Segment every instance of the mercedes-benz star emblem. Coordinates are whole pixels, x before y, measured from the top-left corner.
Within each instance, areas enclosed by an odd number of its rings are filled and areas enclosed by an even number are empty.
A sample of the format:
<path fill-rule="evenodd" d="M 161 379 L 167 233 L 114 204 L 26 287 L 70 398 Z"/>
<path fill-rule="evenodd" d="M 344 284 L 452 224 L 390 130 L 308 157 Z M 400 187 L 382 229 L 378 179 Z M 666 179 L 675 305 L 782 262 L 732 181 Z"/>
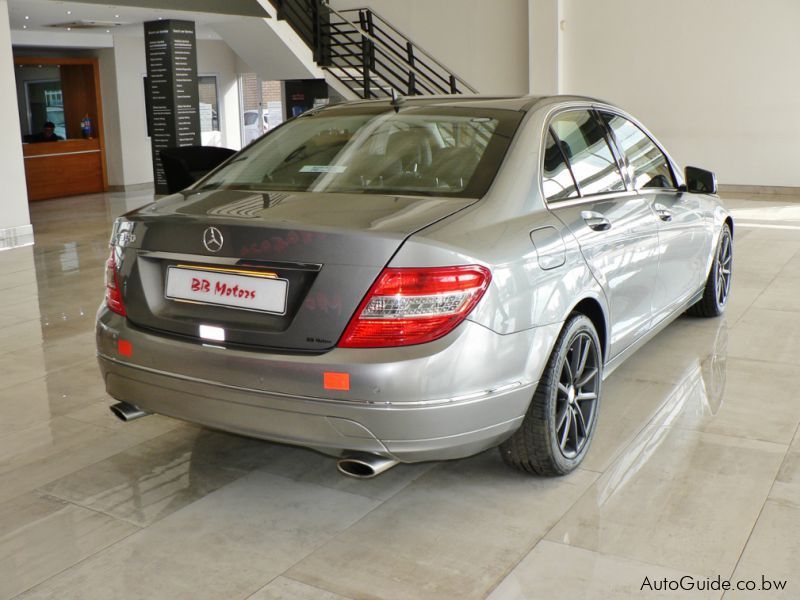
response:
<path fill-rule="evenodd" d="M 203 234 L 203 243 L 207 251 L 214 253 L 218 252 L 223 248 L 224 239 L 220 231 L 215 227 L 208 227 Z"/>

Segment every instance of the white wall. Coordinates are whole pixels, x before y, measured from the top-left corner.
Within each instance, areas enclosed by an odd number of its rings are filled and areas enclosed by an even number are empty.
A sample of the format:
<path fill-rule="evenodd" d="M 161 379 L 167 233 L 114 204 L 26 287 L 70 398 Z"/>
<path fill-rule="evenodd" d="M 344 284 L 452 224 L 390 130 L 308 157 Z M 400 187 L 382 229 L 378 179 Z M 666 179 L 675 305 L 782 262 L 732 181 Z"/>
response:
<path fill-rule="evenodd" d="M 0 113 L 13 117 L 6 119 L 4 134 L 0 138 L 0 180 L 3 192 L 0 198 L 0 249 L 32 242 L 21 138 L 19 119 L 14 117 L 18 110 L 17 103 L 13 58 L 9 25 L 7 0 L 0 0 Z"/>
<path fill-rule="evenodd" d="M 800 79 L 798 75 L 800 4 L 797 0 L 670 0 L 561 0 L 563 21 L 562 92 L 586 94 L 613 101 L 637 115 L 669 149 L 679 163 L 697 165 L 715 170 L 722 184 L 800 186 L 800 117 Z"/>
<path fill-rule="evenodd" d="M 109 184 L 113 186 L 130 186 L 153 182 L 152 154 L 150 140 L 147 134 L 143 79 L 146 74 L 146 59 L 142 25 L 120 28 L 114 32 L 114 50 L 99 50 L 104 110 Z M 198 40 L 198 73 L 206 75 L 217 75 L 218 79 L 222 141 L 227 147 L 237 149 L 241 147 L 237 65 L 235 53 L 223 42 L 216 40 Z"/>
<path fill-rule="evenodd" d="M 529 86 L 528 75 L 528 0 L 522 0 L 423 0 L 332 0 L 331 5 L 338 10 L 368 6 L 446 66 L 483 94 L 527 93 Z"/>
<path fill-rule="evenodd" d="M 241 145 L 238 75 L 237 66 L 237 56 L 224 41 L 210 40 L 198 40 L 198 71 L 200 75 L 216 75 L 217 79 L 220 110 L 220 126 L 223 146 L 239 150 Z"/>

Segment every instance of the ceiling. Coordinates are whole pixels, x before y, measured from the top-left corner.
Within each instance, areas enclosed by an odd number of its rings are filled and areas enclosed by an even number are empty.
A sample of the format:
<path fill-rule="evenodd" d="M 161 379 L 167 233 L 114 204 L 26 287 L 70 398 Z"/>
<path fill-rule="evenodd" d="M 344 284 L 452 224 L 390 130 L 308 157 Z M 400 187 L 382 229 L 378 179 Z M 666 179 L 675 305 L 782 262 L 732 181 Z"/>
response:
<path fill-rule="evenodd" d="M 47 32 L 72 33 L 83 36 L 89 34 L 104 36 L 118 28 L 134 26 L 140 26 L 143 22 L 161 19 L 181 19 L 194 21 L 197 25 L 198 38 L 219 38 L 210 28 L 212 24 L 242 19 L 242 16 L 220 14 L 207 12 L 172 10 L 79 2 L 48 0 L 8 0 L 11 31 L 22 32 Z M 68 23 L 95 22 L 101 26 L 86 29 L 80 26 L 74 26 L 67 29 Z M 61 25 L 54 29 L 52 25 Z"/>

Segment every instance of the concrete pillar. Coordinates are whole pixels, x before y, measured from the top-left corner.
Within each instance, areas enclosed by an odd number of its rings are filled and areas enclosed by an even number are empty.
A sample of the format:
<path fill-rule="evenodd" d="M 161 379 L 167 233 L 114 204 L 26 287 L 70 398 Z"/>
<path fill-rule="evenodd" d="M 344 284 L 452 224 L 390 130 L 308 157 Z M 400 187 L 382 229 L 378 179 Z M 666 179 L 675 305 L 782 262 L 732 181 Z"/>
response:
<path fill-rule="evenodd" d="M 562 89 L 561 60 L 562 55 L 561 40 L 561 0 L 528 0 L 529 38 L 529 93 L 539 95 L 560 94 Z"/>
<path fill-rule="evenodd" d="M 0 136 L 0 176 L 3 192 L 0 198 L 0 250 L 33 244 L 33 231 L 30 220 L 21 139 L 20 123 L 17 117 L 18 111 L 15 78 L 7 0 L 0 0 L 0 114 L 7 115 L 4 134 Z"/>

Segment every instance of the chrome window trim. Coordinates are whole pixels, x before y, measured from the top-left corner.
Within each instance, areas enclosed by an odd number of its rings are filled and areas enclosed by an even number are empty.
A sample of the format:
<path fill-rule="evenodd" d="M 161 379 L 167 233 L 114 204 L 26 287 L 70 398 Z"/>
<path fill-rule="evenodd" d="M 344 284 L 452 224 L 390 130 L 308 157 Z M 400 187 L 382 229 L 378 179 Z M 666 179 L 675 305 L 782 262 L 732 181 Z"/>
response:
<path fill-rule="evenodd" d="M 624 191 L 589 195 L 577 198 L 572 198 L 564 200 L 560 200 L 550 203 L 544 202 L 549 210 L 557 210 L 561 208 L 581 205 L 586 204 L 591 204 L 602 201 L 623 198 L 635 197 L 639 195 L 635 191 L 628 190 Z"/>
<path fill-rule="evenodd" d="M 543 186 L 544 156 L 547 134 L 550 130 L 553 119 L 562 113 L 580 110 L 595 112 L 595 104 L 575 101 L 558 105 L 551 108 L 546 112 L 540 137 L 539 162 L 537 177 L 538 181 L 538 190 L 544 206 L 548 210 L 565 206 L 572 206 L 614 198 L 633 196 L 637 194 L 630 185 L 629 178 L 620 170 L 620 174 L 625 186 L 625 190 L 586 195 L 582 193 L 572 171 L 571 165 L 567 165 L 576 184 L 579 197 L 552 201 L 548 200 L 544 193 Z M 617 162 L 617 151 L 609 145 L 612 154 Z"/>
<path fill-rule="evenodd" d="M 675 188 L 651 188 L 654 189 L 665 189 L 674 192 L 680 192 L 680 189 L 685 183 L 682 170 L 669 153 L 653 134 L 636 118 L 617 107 L 603 103 L 596 102 L 591 105 L 595 110 L 609 113 L 617 115 L 629 121 L 641 130 L 662 153 L 666 158 L 673 173 L 673 178 L 677 185 Z"/>

